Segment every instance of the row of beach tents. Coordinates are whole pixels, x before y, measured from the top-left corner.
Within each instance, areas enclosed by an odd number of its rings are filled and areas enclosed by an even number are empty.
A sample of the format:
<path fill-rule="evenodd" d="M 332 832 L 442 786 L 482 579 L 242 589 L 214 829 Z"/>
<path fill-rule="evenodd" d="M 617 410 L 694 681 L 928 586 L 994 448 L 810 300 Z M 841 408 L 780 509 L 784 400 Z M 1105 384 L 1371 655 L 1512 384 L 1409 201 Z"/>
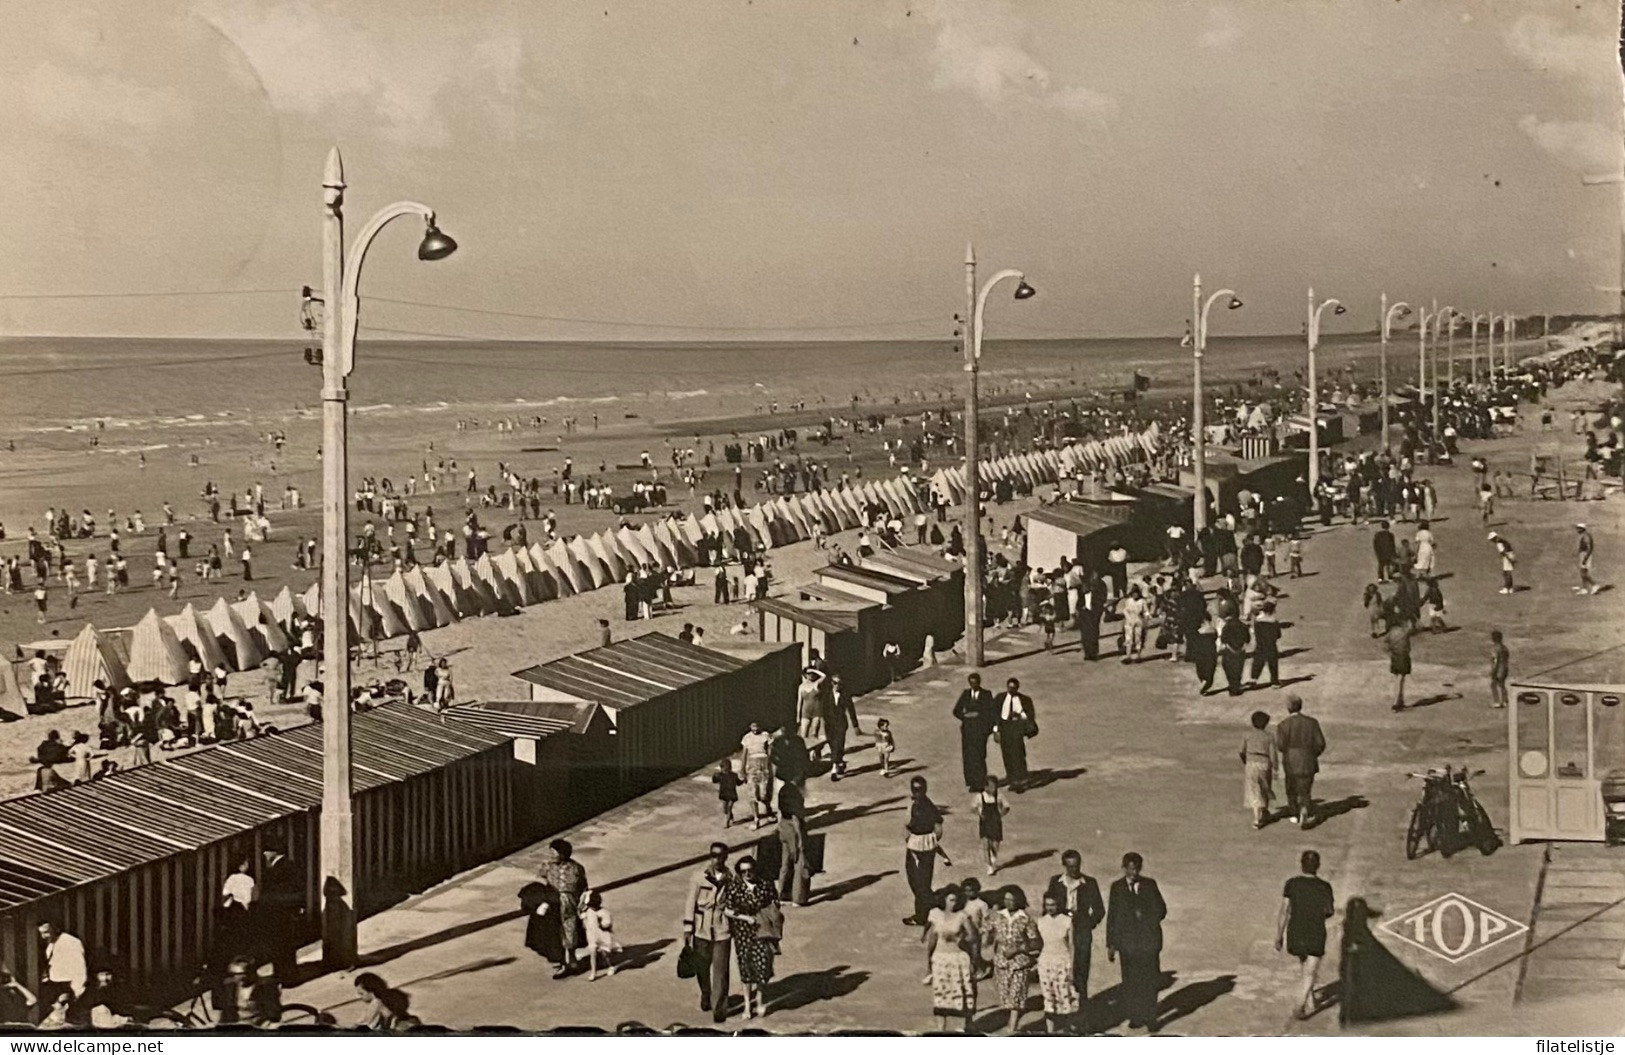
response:
<path fill-rule="evenodd" d="M 429 630 L 471 617 L 507 614 L 529 606 L 618 583 L 645 565 L 677 570 L 699 566 L 701 539 L 718 538 L 730 554 L 742 543 L 774 549 L 813 537 L 816 526 L 827 534 L 864 525 L 867 510 L 883 508 L 892 516 L 909 519 L 921 506 L 909 480 L 896 478 L 777 497 L 747 509 L 724 509 L 682 519 L 674 516 L 652 523 L 506 549 L 503 553 L 399 570 L 384 580 L 369 580 L 352 587 L 347 611 L 353 641 L 377 641 Z M 319 583 L 296 595 L 288 586 L 267 602 L 254 593 L 233 602 L 222 597 L 205 610 L 191 603 L 169 617 L 150 610 L 134 627 L 103 632 L 87 624 L 68 645 L 63 660 L 70 698 L 90 698 L 96 679 L 115 689 L 138 683 L 184 684 L 194 659 L 208 669 L 256 670 L 268 656 L 298 647 L 296 621 L 323 614 Z M 1158 446 L 1154 425 L 1147 433 L 983 461 L 980 472 L 987 481 L 1017 476 L 1036 486 L 1081 468 L 1142 460 Z M 954 504 L 963 500 L 964 469 L 939 471 L 931 486 L 946 488 Z"/>

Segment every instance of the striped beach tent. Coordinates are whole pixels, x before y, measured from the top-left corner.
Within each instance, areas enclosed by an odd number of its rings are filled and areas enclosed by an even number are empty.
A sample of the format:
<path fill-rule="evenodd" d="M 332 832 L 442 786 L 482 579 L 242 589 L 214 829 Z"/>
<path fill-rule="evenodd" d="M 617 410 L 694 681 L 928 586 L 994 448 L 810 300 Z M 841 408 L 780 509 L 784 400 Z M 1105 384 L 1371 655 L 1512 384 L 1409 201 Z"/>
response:
<path fill-rule="evenodd" d="M 573 593 L 585 592 L 594 588 L 594 582 L 588 570 L 584 567 L 564 540 L 558 538 L 547 549 L 546 554 L 553 567 L 569 581 Z"/>
<path fill-rule="evenodd" d="M 289 587 L 284 586 L 270 603 L 269 608 L 276 622 L 285 630 L 289 629 L 295 617 L 309 614 L 303 605 L 302 600 L 293 593 Z"/>
<path fill-rule="evenodd" d="M 674 534 L 686 540 L 696 548 L 705 535 L 698 519 L 692 516 L 673 517 L 669 519 Z"/>
<path fill-rule="evenodd" d="M 661 567 L 682 567 L 677 554 L 660 544 L 660 540 L 655 537 L 655 527 L 649 523 L 644 523 L 632 533 L 637 540 L 637 544 L 654 555 L 656 564 Z"/>
<path fill-rule="evenodd" d="M 777 519 L 788 523 L 793 529 L 798 540 L 811 537 L 811 526 L 799 504 L 794 500 L 794 496 L 781 496 L 772 504 Z"/>
<path fill-rule="evenodd" d="M 280 653 L 289 650 L 291 644 L 286 633 L 266 604 L 252 591 L 247 597 L 232 604 L 233 609 L 243 624 L 256 639 L 263 653 Z"/>
<path fill-rule="evenodd" d="M 383 594 L 399 613 L 406 626 L 413 631 L 422 632 L 436 626 L 432 611 L 428 611 L 419 596 L 407 584 L 404 572 L 397 570 L 384 583 Z"/>
<path fill-rule="evenodd" d="M 420 609 L 425 616 L 431 617 L 435 626 L 447 626 L 459 620 L 455 608 L 437 586 L 428 579 L 422 566 L 414 566 L 403 572 L 403 581 L 408 590 L 418 598 Z"/>
<path fill-rule="evenodd" d="M 184 684 L 187 680 L 189 656 L 171 626 L 154 611 L 150 609 L 133 630 L 130 659 L 126 670 L 133 683 L 158 682 L 168 685 Z"/>
<path fill-rule="evenodd" d="M 67 694 L 70 698 L 91 698 L 94 694 L 94 681 L 101 680 L 108 688 L 116 691 L 129 685 L 130 679 L 123 663 L 112 645 L 88 622 L 69 645 L 63 659 L 63 669 L 68 681 Z"/>
<path fill-rule="evenodd" d="M 821 525 L 825 533 L 831 533 L 839 528 L 838 521 L 818 500 L 814 493 L 804 493 L 796 496 L 794 500 L 798 505 L 810 527 L 814 520 Z"/>
<path fill-rule="evenodd" d="M 657 553 L 649 552 L 629 527 L 621 527 L 613 533 L 613 539 L 610 532 L 605 532 L 606 546 L 612 541 L 618 544 L 634 567 L 639 567 L 648 564 L 659 565 L 660 561 Z"/>
<path fill-rule="evenodd" d="M 629 566 L 637 563 L 631 555 L 626 553 L 615 538 L 613 531 L 607 529 L 586 539 L 586 546 L 589 556 L 603 568 L 607 582 L 619 582 L 628 574 Z"/>
<path fill-rule="evenodd" d="M 539 599 L 525 570 L 518 564 L 517 550 L 509 549 L 492 559 L 491 563 L 500 578 L 504 580 L 519 607 L 523 607 L 538 603 Z"/>
<path fill-rule="evenodd" d="M 569 552 L 591 585 L 587 588 L 595 589 L 603 587 L 612 581 L 611 570 L 607 564 L 606 559 L 595 554 L 587 538 L 578 535 L 571 538 L 567 544 Z M 602 549 L 601 542 L 598 549 Z"/>
<path fill-rule="evenodd" d="M 223 598 L 218 598 L 214 605 L 209 609 L 204 618 L 224 651 L 229 652 L 230 667 L 238 671 L 254 670 L 264 662 L 266 656 L 258 638 L 251 632 L 231 605 Z"/>
<path fill-rule="evenodd" d="M 478 598 L 470 595 L 452 573 L 448 562 L 423 568 L 426 584 L 439 594 L 456 619 L 469 618 L 482 614 Z"/>
<path fill-rule="evenodd" d="M 536 604 L 557 598 L 557 590 L 555 582 L 547 572 L 538 567 L 528 547 L 519 546 L 511 549 L 516 565 L 527 584 L 529 593 Z"/>
<path fill-rule="evenodd" d="M 369 583 L 358 583 L 350 588 L 348 611 L 352 641 L 379 641 L 395 636 L 388 631 L 393 628 L 399 628 L 399 621 L 385 615 L 390 609 L 387 603 L 381 606 L 376 603 L 377 598 Z M 387 625 L 386 620 L 394 626 Z"/>
<path fill-rule="evenodd" d="M 305 613 L 319 618 L 324 616 L 321 592 L 321 583 L 314 581 L 299 599 Z"/>
<path fill-rule="evenodd" d="M 656 523 L 653 527 L 654 536 L 675 554 L 680 567 L 692 567 L 698 564 L 698 552 L 692 541 L 688 539 L 681 529 L 683 522 L 674 521 L 669 518 Z"/>
<path fill-rule="evenodd" d="M 203 621 L 192 604 L 188 603 L 181 612 L 167 617 L 167 621 L 181 642 L 203 665 L 206 670 L 213 670 L 220 666 L 231 670 L 225 653 L 220 646 L 211 627 Z"/>
<path fill-rule="evenodd" d="M 473 608 L 465 609 L 459 603 L 459 611 L 465 615 L 479 615 L 496 614 L 501 608 L 495 595 L 488 584 L 477 574 L 473 565 L 463 558 L 459 558 L 446 564 L 453 578 L 461 588 L 463 597 Z"/>
<path fill-rule="evenodd" d="M 530 544 L 529 553 L 532 563 L 539 573 L 548 579 L 553 597 L 560 598 L 575 594 L 576 588 L 568 570 L 558 565 L 557 558 L 538 542 Z M 567 551 L 563 553 L 564 559 L 569 560 Z"/>

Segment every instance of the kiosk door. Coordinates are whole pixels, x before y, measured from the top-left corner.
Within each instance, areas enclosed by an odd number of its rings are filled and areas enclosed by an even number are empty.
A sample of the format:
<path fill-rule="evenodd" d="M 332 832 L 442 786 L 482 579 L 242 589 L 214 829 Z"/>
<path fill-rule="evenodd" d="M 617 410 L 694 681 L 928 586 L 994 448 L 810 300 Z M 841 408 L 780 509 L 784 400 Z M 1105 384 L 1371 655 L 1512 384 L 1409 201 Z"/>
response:
<path fill-rule="evenodd" d="M 1542 839 L 1588 841 L 1605 840 L 1605 818 L 1600 761 L 1611 769 L 1625 745 L 1599 745 L 1599 735 L 1617 735 L 1620 688 L 1611 686 L 1513 685 L 1508 725 L 1512 840 L 1516 842 Z"/>

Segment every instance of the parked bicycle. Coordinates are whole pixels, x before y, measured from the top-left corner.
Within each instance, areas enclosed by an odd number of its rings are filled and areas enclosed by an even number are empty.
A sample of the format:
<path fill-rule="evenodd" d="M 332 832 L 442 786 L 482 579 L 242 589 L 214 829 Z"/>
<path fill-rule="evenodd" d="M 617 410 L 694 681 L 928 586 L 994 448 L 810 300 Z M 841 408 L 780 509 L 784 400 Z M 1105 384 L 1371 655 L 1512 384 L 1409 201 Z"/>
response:
<path fill-rule="evenodd" d="M 1424 773 L 1409 773 L 1407 777 L 1423 779 L 1422 795 L 1412 810 L 1406 834 L 1406 857 L 1413 860 L 1432 849 L 1446 859 L 1465 847 L 1475 846 L 1485 855 L 1493 853 L 1502 843 L 1487 812 L 1471 791 L 1469 779 L 1484 774 L 1482 769 L 1469 772 L 1465 766 L 1458 769 L 1447 765 L 1442 769 L 1431 769 Z"/>

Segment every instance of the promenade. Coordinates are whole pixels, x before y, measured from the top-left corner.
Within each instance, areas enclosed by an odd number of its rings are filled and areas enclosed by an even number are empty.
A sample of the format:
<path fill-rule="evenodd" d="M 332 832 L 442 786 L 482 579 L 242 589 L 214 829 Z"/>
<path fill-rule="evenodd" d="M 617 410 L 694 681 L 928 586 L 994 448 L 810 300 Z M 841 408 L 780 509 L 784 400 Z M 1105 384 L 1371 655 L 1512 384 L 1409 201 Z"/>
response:
<path fill-rule="evenodd" d="M 808 781 L 810 828 L 827 836 L 826 872 L 814 878 L 813 905 L 790 909 L 767 1018 L 747 1024 L 777 1031 L 931 1028 L 920 933 L 899 921 L 911 908 L 901 862 L 908 775 L 924 774 L 936 802 L 950 810 L 944 843 L 956 867 L 938 867 L 937 882 L 976 875 L 986 888 L 1014 882 L 1037 895 L 1068 847 L 1081 850 L 1086 871 L 1108 885 L 1125 850 L 1140 851 L 1168 901 L 1162 1029 L 1174 1034 L 1337 1033 L 1335 1008 L 1302 1023 L 1291 1019 L 1296 962 L 1271 947 L 1281 888 L 1303 849 L 1318 849 L 1340 905 L 1359 895 L 1390 918 L 1451 892 L 1529 924 L 1549 851 L 1540 844 L 1405 860 L 1403 829 L 1420 787 L 1406 773 L 1450 762 L 1487 770 L 1473 785 L 1499 827 L 1507 823 L 1505 713 L 1489 708 L 1486 676 L 1489 629 L 1504 628 L 1513 656 L 1513 680 L 1562 664 L 1565 680 L 1621 681 L 1616 636 L 1625 614 L 1625 590 L 1575 597 L 1571 524 L 1586 519 L 1598 541 L 1598 581 L 1611 582 L 1625 538 L 1612 503 L 1505 502 L 1494 522 L 1518 547 L 1524 592 L 1499 596 L 1499 568 L 1470 498 L 1466 460 L 1431 472 L 1442 506 L 1435 525 L 1452 632 L 1417 636 L 1407 698 L 1427 705 L 1395 715 L 1385 653 L 1369 636 L 1359 593 L 1373 573 L 1368 527 L 1314 528 L 1305 545 L 1305 578 L 1281 580 L 1285 688 L 1199 698 L 1189 666 L 1155 658 L 1135 666 L 1082 660 L 1074 633 L 1045 655 L 1032 628 L 993 636 L 984 680 L 993 688 L 1015 675 L 1037 702 L 1041 731 L 1028 752 L 1040 786 L 1011 799 L 1001 872 L 985 877 L 959 771 L 957 726 L 948 715 L 965 670 L 953 664 L 923 671 L 857 702 L 865 733 L 879 716 L 890 718 L 903 764 L 899 778 L 882 779 L 868 745 L 852 756 L 853 779 Z M 629 954 L 612 978 L 552 980 L 546 963 L 525 948 L 515 894 L 548 855 L 541 845 L 461 877 L 361 924 L 367 966 L 410 993 L 419 1018 L 451 1027 L 613 1027 L 632 1018 L 652 1027 L 709 1026 L 692 983 L 674 975 L 685 889 L 714 838 L 746 853 L 754 836 L 748 826 L 723 831 L 708 770 L 660 789 L 568 833 Z M 1542 943 L 1562 935 L 1549 925 L 1452 964 L 1378 931 L 1381 942 L 1457 1008 L 1371 1027 L 1382 1033 L 1618 1032 L 1625 972 L 1519 992 Z M 1331 816 L 1307 832 L 1282 821 L 1251 831 L 1236 751 L 1253 709 L 1281 718 L 1287 692 L 1300 693 L 1329 741 L 1315 793 Z M 361 1014 L 347 977 L 328 973 L 285 995 L 325 1008 L 347 1025 Z M 1525 434 L 1472 447 L 1501 469 L 1527 464 L 1528 445 L 1561 437 Z M 1611 883 L 1625 855 L 1599 848 L 1585 866 Z M 1116 985 L 1117 968 L 1106 961 L 1098 936 L 1091 994 Z M 1336 980 L 1335 948 L 1321 971 L 1323 984 Z M 984 982 L 981 1004 L 996 1003 L 996 987 Z M 989 1029 L 1002 1015 L 984 1012 L 978 1023 Z"/>

